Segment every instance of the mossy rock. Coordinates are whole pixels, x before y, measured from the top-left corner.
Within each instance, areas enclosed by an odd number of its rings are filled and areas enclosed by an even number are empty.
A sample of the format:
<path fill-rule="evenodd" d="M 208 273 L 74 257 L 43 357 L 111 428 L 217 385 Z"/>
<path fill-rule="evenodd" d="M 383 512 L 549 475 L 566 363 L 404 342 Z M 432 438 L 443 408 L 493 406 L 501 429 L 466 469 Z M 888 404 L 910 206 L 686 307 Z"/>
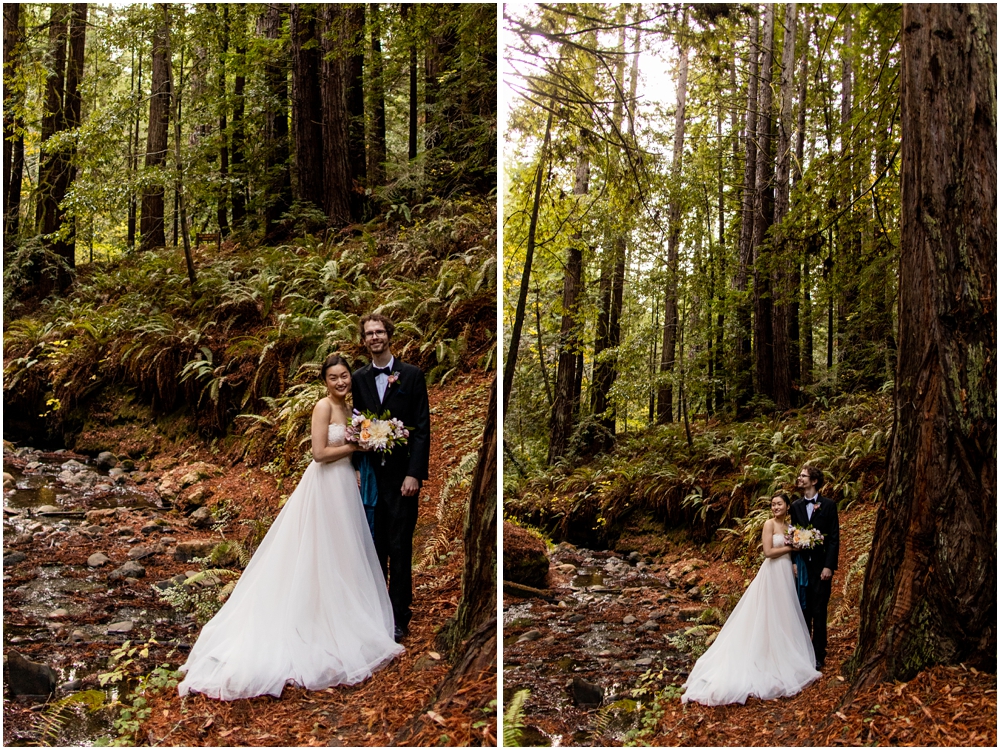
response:
<path fill-rule="evenodd" d="M 549 562 L 544 541 L 527 530 L 505 521 L 503 527 L 503 574 L 505 580 L 537 588 L 546 588 L 548 579 Z"/>

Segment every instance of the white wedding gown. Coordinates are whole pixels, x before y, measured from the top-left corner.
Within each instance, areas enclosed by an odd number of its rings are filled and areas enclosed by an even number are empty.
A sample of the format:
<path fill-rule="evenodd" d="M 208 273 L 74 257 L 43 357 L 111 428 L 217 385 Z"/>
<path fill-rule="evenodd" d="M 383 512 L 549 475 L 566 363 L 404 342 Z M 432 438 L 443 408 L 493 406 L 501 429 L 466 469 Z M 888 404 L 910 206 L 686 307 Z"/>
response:
<path fill-rule="evenodd" d="M 394 641 L 393 613 L 349 457 L 328 463 L 312 462 L 270 528 L 224 606 L 204 628 L 181 669 L 187 675 L 177 688 L 182 696 L 192 690 L 217 699 L 230 700 L 268 694 L 279 697 L 285 684 L 292 683 L 311 690 L 360 682 L 405 649 Z M 331 424 L 328 433 L 329 445 L 344 445 L 345 425 Z"/>
<path fill-rule="evenodd" d="M 706 705 L 744 704 L 748 696 L 769 699 L 795 695 L 822 675 L 815 668 L 814 650 L 797 596 L 790 555 L 786 554 L 776 558 L 766 559 L 709 649 L 698 659 L 686 682 L 682 702 L 695 702 Z M 775 546 L 784 546 L 784 535 L 776 534 L 773 538 Z"/>

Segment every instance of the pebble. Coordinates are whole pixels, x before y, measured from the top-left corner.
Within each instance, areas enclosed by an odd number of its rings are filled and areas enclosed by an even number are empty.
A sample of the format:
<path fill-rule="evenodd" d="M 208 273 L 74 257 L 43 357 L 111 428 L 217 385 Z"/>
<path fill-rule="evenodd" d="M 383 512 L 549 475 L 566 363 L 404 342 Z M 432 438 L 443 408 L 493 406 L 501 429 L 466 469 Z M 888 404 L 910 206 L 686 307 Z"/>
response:
<path fill-rule="evenodd" d="M 71 632 L 70 640 L 74 642 L 81 642 L 86 640 L 86 633 L 83 631 L 78 629 Z"/>
<path fill-rule="evenodd" d="M 129 560 L 140 560 L 158 553 L 158 548 L 146 546 L 137 546 L 129 550 L 128 554 Z"/>
<path fill-rule="evenodd" d="M 540 631 L 536 630 L 530 630 L 519 637 L 517 643 L 528 642 L 533 641 L 539 639 L 541 635 Z"/>
<path fill-rule="evenodd" d="M 145 569 L 135 561 L 129 561 L 119 568 L 111 572 L 108 576 L 108 580 L 111 581 L 122 579 L 122 578 L 133 579 L 145 577 L 146 573 Z"/>
<path fill-rule="evenodd" d="M 647 666 L 647 667 L 652 665 L 654 661 L 652 657 L 646 657 L 635 660 L 635 664 L 638 666 Z"/>
<path fill-rule="evenodd" d="M 108 634 L 119 633 L 126 633 L 132 630 L 133 626 L 133 622 L 130 620 L 126 620 L 110 624 L 107 630 Z"/>
<path fill-rule="evenodd" d="M 58 608 L 47 615 L 47 619 L 58 619 L 63 618 L 69 615 L 69 611 L 63 608 Z"/>
<path fill-rule="evenodd" d="M 648 620 L 638 628 L 640 631 L 651 632 L 659 630 L 659 626 L 654 620 Z"/>
<path fill-rule="evenodd" d="M 584 615 L 577 613 L 567 618 L 569 622 L 573 623 L 577 623 L 582 621 L 586 619 Z"/>
<path fill-rule="evenodd" d="M 27 558 L 27 554 L 20 552 L 14 552 L 3 555 L 3 566 L 13 565 L 25 561 Z"/>
<path fill-rule="evenodd" d="M 623 624 L 630 625 L 636 622 L 637 618 L 632 615 L 626 615 L 623 619 Z"/>

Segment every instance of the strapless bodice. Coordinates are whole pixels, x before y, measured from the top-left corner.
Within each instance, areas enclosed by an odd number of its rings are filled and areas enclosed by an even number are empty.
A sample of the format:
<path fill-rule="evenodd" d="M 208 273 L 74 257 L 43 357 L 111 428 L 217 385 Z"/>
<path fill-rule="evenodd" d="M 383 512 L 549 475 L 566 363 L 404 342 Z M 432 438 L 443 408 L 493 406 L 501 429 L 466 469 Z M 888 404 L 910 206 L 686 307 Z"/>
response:
<path fill-rule="evenodd" d="M 772 535 L 772 546 L 785 546 L 785 534 L 776 533 Z"/>
<path fill-rule="evenodd" d="M 344 445 L 346 442 L 346 425 L 338 423 L 331 423 L 328 428 L 328 446 L 332 446 L 335 447 Z"/>

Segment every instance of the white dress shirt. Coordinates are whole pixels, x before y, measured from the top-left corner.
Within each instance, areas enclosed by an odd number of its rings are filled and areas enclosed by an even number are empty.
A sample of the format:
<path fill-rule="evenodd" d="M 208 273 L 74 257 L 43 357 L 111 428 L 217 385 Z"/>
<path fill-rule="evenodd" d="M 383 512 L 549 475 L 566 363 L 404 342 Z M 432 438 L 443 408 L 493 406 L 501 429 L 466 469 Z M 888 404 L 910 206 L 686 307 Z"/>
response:
<path fill-rule="evenodd" d="M 382 373 L 376 373 L 375 382 L 379 397 L 380 403 L 384 400 L 384 396 L 387 389 L 389 375 Z M 391 356 L 387 366 L 391 373 L 394 362 L 394 356 Z"/>

